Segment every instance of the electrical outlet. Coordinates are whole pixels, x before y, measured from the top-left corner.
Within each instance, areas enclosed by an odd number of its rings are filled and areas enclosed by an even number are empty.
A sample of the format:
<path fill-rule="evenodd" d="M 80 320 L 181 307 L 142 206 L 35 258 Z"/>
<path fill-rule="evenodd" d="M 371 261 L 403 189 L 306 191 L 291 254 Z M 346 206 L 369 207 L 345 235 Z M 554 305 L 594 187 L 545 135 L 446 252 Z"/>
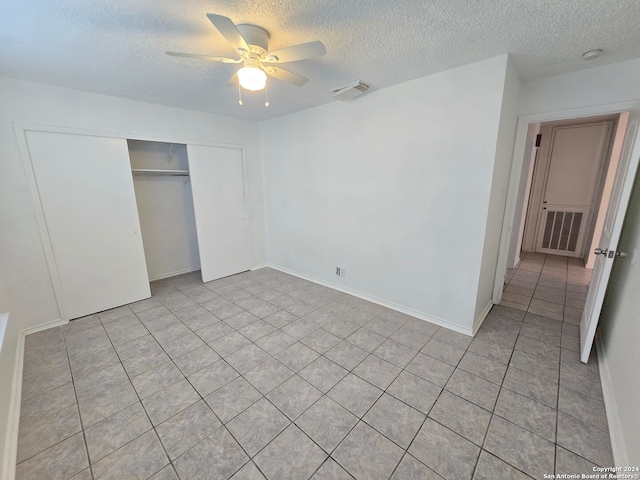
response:
<path fill-rule="evenodd" d="M 343 278 L 346 277 L 346 269 L 345 269 L 341 267 L 336 267 L 336 276 L 343 277 Z"/>
<path fill-rule="evenodd" d="M 336 276 L 341 276 L 341 269 L 340 267 L 336 267 L 336 273 L 335 271 Z"/>

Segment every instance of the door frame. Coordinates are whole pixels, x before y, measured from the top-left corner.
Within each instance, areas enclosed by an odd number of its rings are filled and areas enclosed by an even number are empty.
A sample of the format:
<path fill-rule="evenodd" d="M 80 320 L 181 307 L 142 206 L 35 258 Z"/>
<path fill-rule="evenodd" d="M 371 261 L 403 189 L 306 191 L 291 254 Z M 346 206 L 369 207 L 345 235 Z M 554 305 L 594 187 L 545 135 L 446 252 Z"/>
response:
<path fill-rule="evenodd" d="M 640 101 L 630 101 L 615 104 L 601 105 L 565 110 L 524 115 L 518 116 L 516 135 L 511 165 L 511 169 L 501 235 L 493 290 L 492 303 L 497 305 L 501 302 L 508 261 L 509 246 L 516 212 L 516 206 L 520 191 L 519 185 L 523 167 L 528 128 L 530 124 L 601 115 L 619 113 L 633 109 L 639 105 Z"/>
<path fill-rule="evenodd" d="M 590 247 L 593 234 L 593 229 L 598 210 L 607 173 L 607 168 L 610 160 L 612 147 L 616 131 L 617 120 L 611 119 L 609 120 L 590 121 L 551 126 L 551 136 L 547 154 L 543 160 L 544 174 L 540 179 L 538 204 L 534 206 L 537 210 L 536 219 L 534 245 L 534 252 L 541 253 L 555 254 L 571 258 L 584 258 L 586 249 Z M 593 190 L 589 205 L 589 214 L 583 217 L 584 227 L 578 239 L 575 252 L 556 253 L 553 251 L 543 252 L 542 239 L 545 228 L 544 201 L 546 197 L 553 157 L 556 136 L 559 129 L 591 127 L 607 125 L 608 132 L 603 152 L 598 161 L 598 167 Z M 564 209 L 566 211 L 575 211 L 577 207 L 571 206 Z M 530 203 L 528 208 L 532 207 Z"/>
<path fill-rule="evenodd" d="M 244 145 L 203 141 L 199 140 L 159 136 L 128 132 L 104 131 L 61 126 L 13 122 L 13 127 L 29 190 L 35 214 L 35 218 L 52 285 L 60 319 L 66 319 L 62 300 L 63 296 L 59 286 L 59 275 L 47 227 L 29 151 L 26 134 L 27 131 L 35 131 L 76 135 L 149 141 L 156 142 L 186 144 L 228 148 L 233 148 L 241 150 L 244 186 L 245 205 L 249 235 L 250 254 L 252 269 L 255 265 L 254 254 L 254 243 L 252 235 L 250 208 L 250 187 L 248 181 L 248 174 L 246 156 L 246 149 Z"/>

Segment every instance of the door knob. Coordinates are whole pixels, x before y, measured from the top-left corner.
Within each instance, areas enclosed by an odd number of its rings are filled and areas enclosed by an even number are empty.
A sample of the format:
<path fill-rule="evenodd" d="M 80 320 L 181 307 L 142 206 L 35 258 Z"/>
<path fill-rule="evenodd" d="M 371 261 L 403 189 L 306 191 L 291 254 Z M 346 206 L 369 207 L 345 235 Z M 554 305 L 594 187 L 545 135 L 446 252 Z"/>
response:
<path fill-rule="evenodd" d="M 594 250 L 594 254 L 597 255 L 606 255 L 608 251 L 608 249 L 607 248 L 603 249 L 599 248 L 597 248 Z"/>
<path fill-rule="evenodd" d="M 615 253 L 615 256 L 618 257 L 627 257 L 627 254 L 628 253 L 619 251 Z"/>

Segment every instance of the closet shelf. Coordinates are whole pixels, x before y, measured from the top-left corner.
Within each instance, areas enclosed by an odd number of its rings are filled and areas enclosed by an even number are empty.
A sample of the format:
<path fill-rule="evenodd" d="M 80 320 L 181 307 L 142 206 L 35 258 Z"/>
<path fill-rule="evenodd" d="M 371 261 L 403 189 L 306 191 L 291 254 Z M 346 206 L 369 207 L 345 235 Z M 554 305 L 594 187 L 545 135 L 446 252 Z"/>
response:
<path fill-rule="evenodd" d="M 189 176 L 189 170 L 173 170 L 151 169 L 132 169 L 132 174 L 135 176 Z"/>

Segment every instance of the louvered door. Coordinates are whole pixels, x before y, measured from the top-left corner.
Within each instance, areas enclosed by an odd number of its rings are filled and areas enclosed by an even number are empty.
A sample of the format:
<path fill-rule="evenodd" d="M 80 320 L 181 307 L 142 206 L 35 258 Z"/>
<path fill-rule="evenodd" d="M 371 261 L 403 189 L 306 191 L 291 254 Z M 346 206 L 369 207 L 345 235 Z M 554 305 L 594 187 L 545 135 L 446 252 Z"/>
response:
<path fill-rule="evenodd" d="M 546 174 L 546 179 L 537 232 L 536 251 L 573 257 L 583 257 L 585 240 L 591 229 L 591 217 L 595 206 L 594 202 L 598 194 L 600 178 L 605 161 L 610 137 L 611 122 L 554 127 L 552 131 L 551 148 Z"/>

